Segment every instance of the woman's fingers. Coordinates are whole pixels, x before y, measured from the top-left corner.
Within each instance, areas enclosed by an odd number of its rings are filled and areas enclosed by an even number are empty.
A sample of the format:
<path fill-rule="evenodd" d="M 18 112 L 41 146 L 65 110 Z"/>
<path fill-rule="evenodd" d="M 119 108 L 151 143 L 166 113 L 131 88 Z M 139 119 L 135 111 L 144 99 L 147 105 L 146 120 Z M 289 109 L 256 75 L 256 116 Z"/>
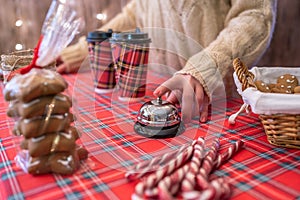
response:
<path fill-rule="evenodd" d="M 209 104 L 209 100 L 207 94 L 206 96 L 205 94 L 204 99 L 201 110 L 200 111 L 200 122 L 206 122 L 208 118 L 208 112 Z"/>
<path fill-rule="evenodd" d="M 196 100 L 198 99 L 197 95 L 201 95 L 194 93 L 197 91 L 198 83 L 200 84 L 195 78 L 189 75 L 184 75 L 183 78 L 184 78 L 184 82 L 182 83 L 183 87 L 182 94 L 182 116 L 184 121 L 189 123 L 192 118 L 194 113 L 195 108 L 196 109 L 199 111 L 199 108 L 198 103 Z"/>
<path fill-rule="evenodd" d="M 74 73 L 78 72 L 79 68 L 80 67 L 74 66 L 70 66 L 65 63 L 61 63 L 56 67 L 56 71 L 61 74 L 66 73 Z"/>
<path fill-rule="evenodd" d="M 66 64 L 61 64 L 57 66 L 56 70 L 58 73 L 62 73 L 61 74 L 66 72 L 67 68 Z"/>
<path fill-rule="evenodd" d="M 168 92 L 178 89 L 181 89 L 177 87 L 180 86 L 181 86 L 181 82 L 182 82 L 181 78 L 178 76 L 173 76 L 173 77 L 169 79 L 159 86 L 157 87 L 153 93 L 156 96 L 161 96 Z"/>
<path fill-rule="evenodd" d="M 161 86 L 157 87 L 153 93 L 154 95 L 158 97 L 162 96 L 167 93 L 171 91 L 169 88 L 163 85 L 159 85 Z"/>
<path fill-rule="evenodd" d="M 198 105 L 198 111 L 200 115 L 200 122 L 206 122 L 208 117 L 208 112 L 209 100 L 207 95 L 206 95 L 204 90 L 202 86 L 201 87 L 197 86 L 199 87 L 195 87 L 196 104 Z"/>
<path fill-rule="evenodd" d="M 174 104 L 180 104 L 180 103 L 182 96 L 182 92 L 178 90 L 175 90 L 171 91 L 167 98 L 167 101 Z"/>
<path fill-rule="evenodd" d="M 182 118 L 184 122 L 189 122 L 195 114 L 200 116 L 200 122 L 207 122 L 208 112 L 209 100 L 207 95 L 206 95 L 202 85 L 201 86 L 200 82 L 193 77 L 189 75 L 176 75 L 171 78 L 158 87 L 154 92 L 154 96 L 161 96 L 167 93 L 167 101 L 175 104 L 177 103 L 181 103 L 181 108 Z"/>
<path fill-rule="evenodd" d="M 193 112 L 194 98 L 194 91 L 192 87 L 188 84 L 187 83 L 183 89 L 182 98 L 182 118 L 184 122 L 190 122 L 192 117 Z"/>

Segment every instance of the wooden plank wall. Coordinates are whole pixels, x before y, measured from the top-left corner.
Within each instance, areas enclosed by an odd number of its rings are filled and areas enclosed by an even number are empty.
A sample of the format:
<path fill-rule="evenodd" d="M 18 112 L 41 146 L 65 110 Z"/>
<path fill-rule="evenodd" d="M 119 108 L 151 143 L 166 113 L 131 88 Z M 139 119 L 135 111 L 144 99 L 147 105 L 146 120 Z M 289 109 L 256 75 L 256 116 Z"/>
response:
<path fill-rule="evenodd" d="M 277 21 L 275 30 L 271 44 L 269 48 L 265 54 L 262 58 L 258 65 L 263 66 L 300 66 L 300 53 L 299 49 L 300 43 L 300 0 L 278 0 L 277 17 Z"/>
<path fill-rule="evenodd" d="M 41 31 L 41 27 L 50 4 L 52 0 L 0 0 L 0 54 L 11 52 L 15 50 L 15 44 L 20 43 L 24 44 L 24 49 L 30 48 L 34 48 L 39 37 Z M 77 9 L 85 21 L 85 29 L 81 33 L 81 35 L 85 34 L 89 31 L 91 31 L 101 26 L 105 21 L 100 21 L 95 19 L 95 14 L 100 12 L 108 14 L 106 21 L 116 15 L 116 13 L 120 12 L 122 6 L 126 4 L 128 0 L 76 0 L 77 5 Z M 25 22 L 21 27 L 16 27 L 15 24 L 16 20 L 20 18 Z"/>

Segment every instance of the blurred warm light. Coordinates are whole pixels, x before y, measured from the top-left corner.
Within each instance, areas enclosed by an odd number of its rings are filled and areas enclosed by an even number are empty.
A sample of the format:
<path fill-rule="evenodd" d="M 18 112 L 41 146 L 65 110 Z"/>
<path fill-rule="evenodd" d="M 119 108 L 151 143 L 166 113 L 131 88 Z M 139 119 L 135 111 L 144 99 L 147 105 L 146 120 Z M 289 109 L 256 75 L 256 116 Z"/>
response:
<path fill-rule="evenodd" d="M 20 19 L 19 19 L 15 22 L 15 26 L 19 27 L 23 25 L 23 21 Z"/>
<path fill-rule="evenodd" d="M 103 13 L 98 13 L 96 16 L 97 19 L 100 20 L 105 20 L 107 17 L 107 15 Z"/>
<path fill-rule="evenodd" d="M 60 0 L 61 3 L 64 4 L 66 3 L 66 0 Z"/>
<path fill-rule="evenodd" d="M 16 50 L 22 50 L 23 49 L 23 45 L 21 44 L 16 44 L 15 47 Z"/>

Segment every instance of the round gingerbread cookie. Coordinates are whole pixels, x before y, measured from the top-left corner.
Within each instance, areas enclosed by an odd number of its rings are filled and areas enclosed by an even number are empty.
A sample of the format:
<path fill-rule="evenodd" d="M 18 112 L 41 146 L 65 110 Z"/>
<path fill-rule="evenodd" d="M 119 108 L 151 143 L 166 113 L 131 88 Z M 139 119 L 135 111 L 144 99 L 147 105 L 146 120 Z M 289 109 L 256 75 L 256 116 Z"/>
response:
<path fill-rule="evenodd" d="M 259 91 L 264 92 L 271 92 L 271 90 L 269 86 L 267 86 L 269 85 L 260 80 L 258 80 L 254 82 L 255 85 Z"/>
<path fill-rule="evenodd" d="M 270 89 L 272 93 L 273 88 L 277 87 L 276 86 L 276 84 L 275 83 L 271 83 L 269 84 L 268 85 L 268 86 Z"/>
<path fill-rule="evenodd" d="M 293 93 L 293 87 L 291 85 L 285 84 L 277 83 L 273 89 L 272 87 L 271 91 L 274 93 L 278 93 L 291 94 Z"/>
<path fill-rule="evenodd" d="M 294 89 L 297 85 L 298 87 L 298 80 L 296 76 L 294 75 L 289 74 L 285 74 L 279 77 L 278 77 L 277 81 L 277 85 L 274 91 L 280 93 L 285 93 L 290 94 L 294 92 Z"/>
<path fill-rule="evenodd" d="M 296 76 L 294 75 L 289 74 L 285 74 L 281 76 L 277 79 L 277 83 L 286 84 L 291 85 L 295 87 L 298 86 L 298 80 Z"/>
<path fill-rule="evenodd" d="M 300 86 L 296 86 L 294 89 L 294 93 L 296 94 L 300 94 Z"/>

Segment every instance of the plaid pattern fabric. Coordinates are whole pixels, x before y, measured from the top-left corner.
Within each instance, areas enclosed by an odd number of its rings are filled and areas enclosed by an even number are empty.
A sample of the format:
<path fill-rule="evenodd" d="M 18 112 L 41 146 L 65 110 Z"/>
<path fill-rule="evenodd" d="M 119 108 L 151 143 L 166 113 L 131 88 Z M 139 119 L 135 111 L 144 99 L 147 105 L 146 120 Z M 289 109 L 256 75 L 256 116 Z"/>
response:
<path fill-rule="evenodd" d="M 89 158 L 81 163 L 80 169 L 74 174 L 69 176 L 63 176 L 55 174 L 50 174 L 39 176 L 33 176 L 25 173 L 17 166 L 14 159 L 18 150 L 17 143 L 11 132 L 13 125 L 12 119 L 7 117 L 5 112 L 8 105 L 4 102 L 2 90 L 0 93 L 0 180 L 0 199 L 10 199 L 14 200 L 23 199 L 105 199 L 113 200 L 118 199 L 130 199 L 132 193 L 137 182 L 129 182 L 123 177 L 127 170 L 141 161 L 148 160 L 180 148 L 184 144 L 190 144 L 193 138 L 209 134 L 220 138 L 222 148 L 227 148 L 230 142 L 240 139 L 245 140 L 245 148 L 219 169 L 214 172 L 214 176 L 226 177 L 233 186 L 232 200 L 247 200 L 260 199 L 269 200 L 300 199 L 300 151 L 295 149 L 289 149 L 277 147 L 268 143 L 266 136 L 257 115 L 244 113 L 238 118 L 235 125 L 229 125 L 227 121 L 228 117 L 239 109 L 243 102 L 239 99 L 224 99 L 217 101 L 211 106 L 209 119 L 207 123 L 199 124 L 195 121 L 186 127 L 186 132 L 174 138 L 156 140 L 142 137 L 134 132 L 133 127 L 138 109 L 144 102 L 154 98 L 151 93 L 159 84 L 167 79 L 159 74 L 153 74 L 149 71 L 147 75 L 147 80 L 154 81 L 147 88 L 144 100 L 129 103 L 120 101 L 114 93 L 110 93 L 95 95 L 92 85 L 91 73 L 69 74 L 64 76 L 70 85 L 68 90 L 76 99 L 73 110 L 77 118 L 75 124 L 82 134 L 79 144 L 84 145 L 90 152 Z"/>
<path fill-rule="evenodd" d="M 117 80 L 119 92 L 119 97 L 135 98 L 139 98 L 145 96 L 146 88 L 147 66 L 148 62 L 149 50 L 148 44 L 144 45 L 137 44 L 123 43 L 118 44 L 112 44 L 113 54 L 113 58 L 115 63 L 115 67 L 117 70 Z"/>
<path fill-rule="evenodd" d="M 89 51 L 90 65 L 93 73 L 94 81 L 94 86 L 99 89 L 112 89 L 115 87 L 116 83 L 115 74 L 115 70 L 112 58 L 112 56 L 110 44 L 107 39 L 106 41 L 100 42 L 89 43 Z"/>

